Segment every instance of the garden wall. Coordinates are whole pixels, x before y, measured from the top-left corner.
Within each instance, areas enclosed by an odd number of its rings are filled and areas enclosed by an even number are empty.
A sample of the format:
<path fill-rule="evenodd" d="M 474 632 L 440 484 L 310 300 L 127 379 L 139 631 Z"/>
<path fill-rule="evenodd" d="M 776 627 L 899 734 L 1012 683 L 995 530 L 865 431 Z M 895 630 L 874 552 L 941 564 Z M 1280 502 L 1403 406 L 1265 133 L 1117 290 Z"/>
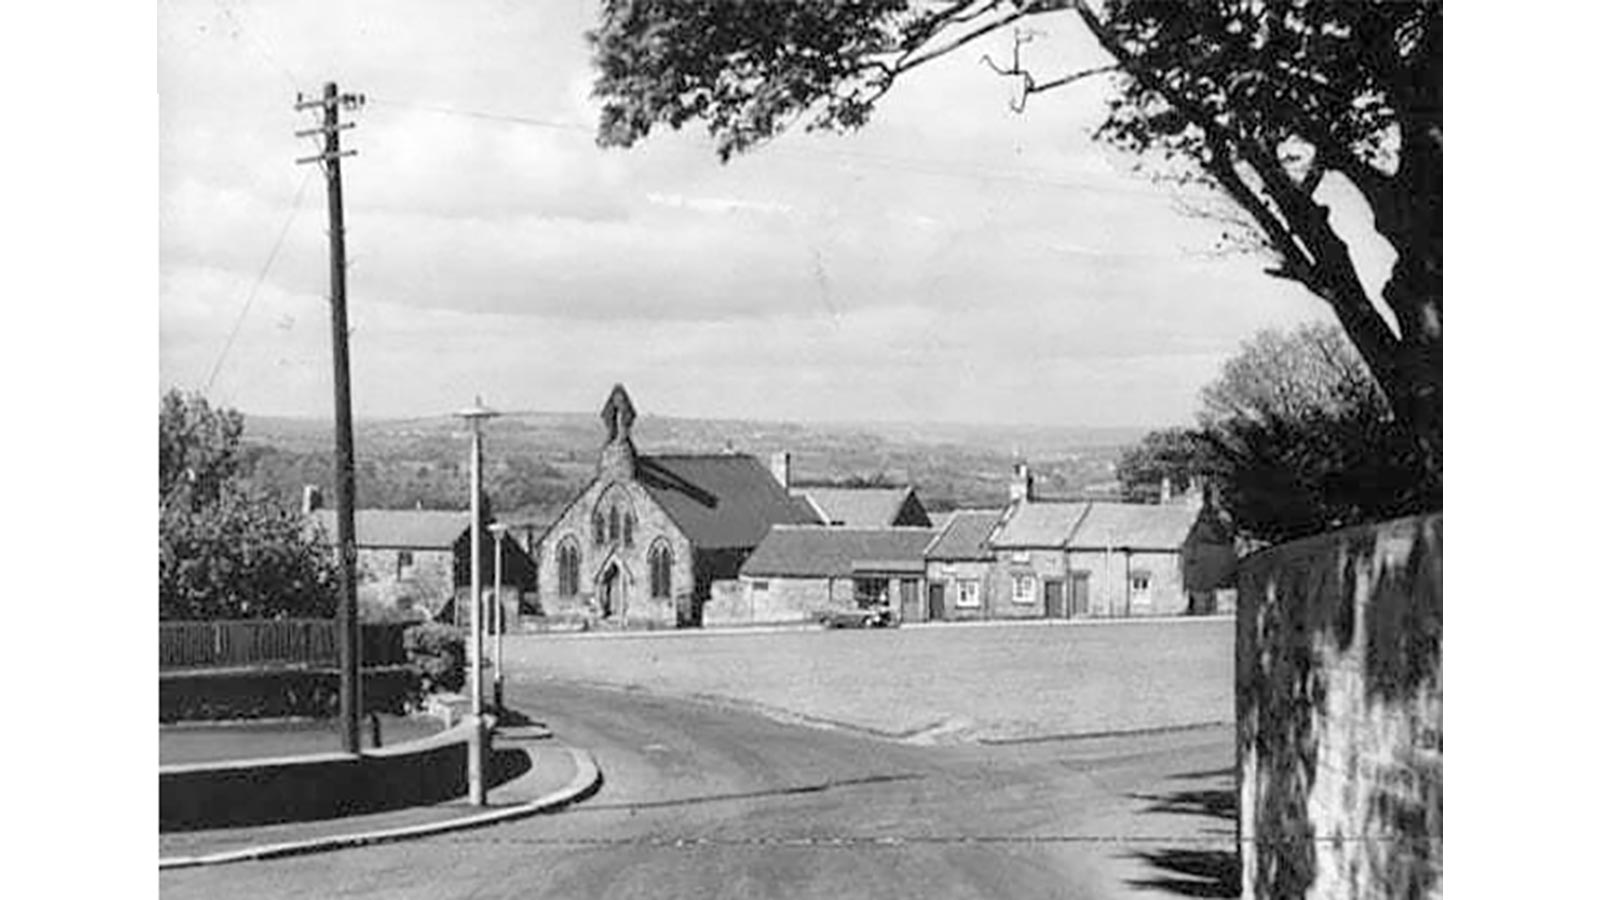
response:
<path fill-rule="evenodd" d="M 1238 597 L 1236 668 L 1242 895 L 1247 898 L 1362 897 L 1441 897 L 1442 891 L 1442 516 L 1435 515 L 1343 530 L 1256 553 L 1241 563 Z"/>
<path fill-rule="evenodd" d="M 324 819 L 441 802 L 465 794 L 467 749 L 471 724 L 467 723 L 426 739 L 355 754 L 331 753 L 279 759 L 167 766 L 160 769 L 160 832 Z M 516 777 L 529 769 L 530 761 L 524 750 L 495 750 L 487 760 L 485 780 L 491 787 Z"/>

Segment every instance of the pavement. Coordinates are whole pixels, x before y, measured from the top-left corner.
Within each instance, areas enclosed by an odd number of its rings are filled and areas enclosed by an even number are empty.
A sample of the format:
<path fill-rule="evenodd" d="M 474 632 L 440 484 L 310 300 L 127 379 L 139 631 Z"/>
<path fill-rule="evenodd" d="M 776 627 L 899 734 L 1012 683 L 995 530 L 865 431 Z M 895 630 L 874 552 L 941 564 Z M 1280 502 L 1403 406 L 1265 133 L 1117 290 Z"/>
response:
<path fill-rule="evenodd" d="M 486 806 L 472 806 L 464 797 L 444 803 L 326 820 L 279 823 L 261 826 L 164 833 L 160 835 L 160 866 L 162 870 L 276 858 L 418 838 L 491 825 L 558 809 L 594 794 L 600 787 L 601 775 L 591 753 L 553 741 L 549 730 L 539 725 L 516 725 L 497 728 L 491 745 L 497 750 L 514 749 L 527 753 L 531 764 L 523 774 L 488 791 Z"/>
<path fill-rule="evenodd" d="M 558 813 L 338 852 L 161 871 L 161 897 L 378 898 L 598 897 L 619 900 L 665 897 L 807 897 L 834 900 L 857 897 L 1131 897 L 1237 895 L 1233 795 L 1234 735 L 1230 727 L 1001 746 L 966 744 L 917 746 L 842 730 L 802 727 L 727 706 L 570 684 L 513 680 L 507 701 L 577 746 L 588 748 L 606 775 L 601 794 Z"/>

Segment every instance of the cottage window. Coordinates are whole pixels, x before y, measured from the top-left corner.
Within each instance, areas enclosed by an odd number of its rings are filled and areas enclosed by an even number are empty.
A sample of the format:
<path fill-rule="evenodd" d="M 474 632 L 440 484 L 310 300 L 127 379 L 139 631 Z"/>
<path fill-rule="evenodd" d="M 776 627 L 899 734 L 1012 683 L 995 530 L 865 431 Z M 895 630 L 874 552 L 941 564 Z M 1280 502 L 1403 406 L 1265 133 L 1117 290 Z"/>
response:
<path fill-rule="evenodd" d="M 769 582 L 765 580 L 756 580 L 751 582 L 752 590 L 759 592 L 766 592 L 769 588 Z"/>
<path fill-rule="evenodd" d="M 1012 579 L 1013 583 L 1013 602 L 1018 603 L 1033 603 L 1035 599 L 1035 580 L 1033 574 L 1014 574 Z"/>
<path fill-rule="evenodd" d="M 955 606 L 965 608 L 975 608 L 981 605 L 979 586 L 979 581 L 975 579 L 961 579 L 957 581 L 956 600 Z"/>
<path fill-rule="evenodd" d="M 1011 555 L 1012 562 L 1022 564 L 1027 564 L 1030 560 L 1030 555 L 1028 551 L 1024 550 L 1014 551 Z"/>
<path fill-rule="evenodd" d="M 414 558 L 412 550 L 399 550 L 396 555 L 396 578 L 404 578 L 409 574 L 408 570 L 412 568 L 414 564 Z"/>
<path fill-rule="evenodd" d="M 558 595 L 566 597 L 575 596 L 578 592 L 580 561 L 580 555 L 576 542 L 569 538 L 560 545 L 558 552 Z"/>
<path fill-rule="evenodd" d="M 1151 588 L 1151 577 L 1149 572 L 1143 571 L 1135 571 L 1130 573 L 1129 578 L 1130 591 L 1135 595 L 1148 595 Z"/>
<path fill-rule="evenodd" d="M 669 598 L 671 594 L 672 554 L 670 549 L 666 544 L 658 542 L 651 550 L 649 560 L 651 596 L 657 599 Z"/>

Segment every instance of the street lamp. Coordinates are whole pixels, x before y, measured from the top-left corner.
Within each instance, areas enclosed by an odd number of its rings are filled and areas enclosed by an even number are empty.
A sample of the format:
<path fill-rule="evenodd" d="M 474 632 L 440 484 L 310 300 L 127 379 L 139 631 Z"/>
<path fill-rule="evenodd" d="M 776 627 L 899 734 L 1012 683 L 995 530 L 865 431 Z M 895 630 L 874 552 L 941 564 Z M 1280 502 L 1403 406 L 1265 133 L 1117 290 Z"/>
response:
<path fill-rule="evenodd" d="M 504 715 L 503 697 L 503 657 L 504 605 L 501 593 L 503 574 L 503 541 L 506 535 L 507 526 L 501 523 L 496 523 L 489 528 L 495 539 L 494 610 L 491 626 L 495 637 L 493 671 L 494 669 L 494 704 L 497 714 Z"/>
<path fill-rule="evenodd" d="M 467 774 L 470 804 L 480 806 L 485 805 L 484 768 L 484 747 L 485 741 L 482 694 L 481 536 L 480 532 L 482 481 L 481 423 L 499 414 L 483 406 L 481 398 L 476 398 L 473 406 L 457 413 L 469 423 L 472 434 L 470 468 L 470 547 L 471 551 L 470 572 L 470 635 L 468 651 L 472 726 L 469 739 Z"/>

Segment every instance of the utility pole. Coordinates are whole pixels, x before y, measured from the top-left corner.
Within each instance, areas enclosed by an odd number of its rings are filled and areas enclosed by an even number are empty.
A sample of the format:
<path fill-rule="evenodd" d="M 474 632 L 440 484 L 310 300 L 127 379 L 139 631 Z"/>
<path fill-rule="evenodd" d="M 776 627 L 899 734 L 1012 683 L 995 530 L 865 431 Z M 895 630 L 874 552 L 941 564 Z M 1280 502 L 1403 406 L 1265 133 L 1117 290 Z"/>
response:
<path fill-rule="evenodd" d="M 339 132 L 354 125 L 338 121 L 340 105 L 353 110 L 365 103 L 362 95 L 340 95 L 335 83 L 328 82 L 320 99 L 297 96 L 296 111 L 321 107 L 324 119 L 320 127 L 296 132 L 297 137 L 322 137 L 322 153 L 296 160 L 296 164 L 321 163 L 327 182 L 330 250 L 330 302 L 334 374 L 335 456 L 334 488 L 337 522 L 336 536 L 339 583 L 337 622 L 340 650 L 340 730 L 344 752 L 360 752 L 360 647 L 356 597 L 355 487 L 345 284 L 346 276 L 340 159 L 357 152 L 340 150 Z"/>

